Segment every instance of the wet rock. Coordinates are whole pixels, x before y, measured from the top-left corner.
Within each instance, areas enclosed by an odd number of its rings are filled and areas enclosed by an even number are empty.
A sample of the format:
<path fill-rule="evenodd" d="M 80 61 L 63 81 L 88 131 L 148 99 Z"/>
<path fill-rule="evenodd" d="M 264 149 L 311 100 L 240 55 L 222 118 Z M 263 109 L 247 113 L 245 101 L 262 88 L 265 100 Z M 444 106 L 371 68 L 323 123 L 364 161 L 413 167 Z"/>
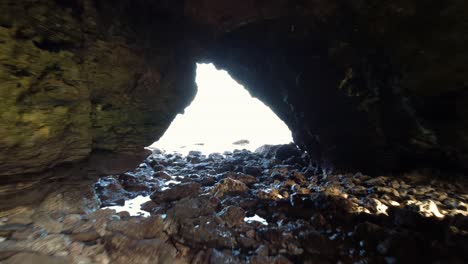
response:
<path fill-rule="evenodd" d="M 241 207 L 231 206 L 229 206 L 225 208 L 217 215 L 219 216 L 223 219 L 226 224 L 230 227 L 238 226 L 244 222 L 245 212 Z"/>
<path fill-rule="evenodd" d="M 388 206 L 387 206 L 377 199 L 373 198 L 370 198 L 369 200 L 373 210 L 375 213 L 380 214 L 388 215 L 387 212 Z"/>
<path fill-rule="evenodd" d="M 84 214 L 92 212 L 100 208 L 101 204 L 91 183 L 85 183 L 81 184 L 78 184 L 74 186 L 66 186 L 49 194 L 46 197 L 39 207 L 39 211 L 48 212 L 61 212 L 71 214 L 77 213 L 78 214 Z"/>
<path fill-rule="evenodd" d="M 252 238 L 250 238 L 242 234 L 237 238 L 238 243 L 240 247 L 245 249 L 248 250 L 254 249 L 258 247 L 259 243 L 258 241 Z"/>
<path fill-rule="evenodd" d="M 189 151 L 188 156 L 187 154 L 188 158 L 190 156 L 198 157 L 202 157 L 203 156 L 201 151 Z"/>
<path fill-rule="evenodd" d="M 451 209 L 456 209 L 459 205 L 458 201 L 454 200 L 456 199 L 446 198 L 448 199 L 444 199 L 442 203 L 448 208 Z"/>
<path fill-rule="evenodd" d="M 100 179 L 95 185 L 96 190 L 98 194 L 99 199 L 101 200 L 102 206 L 124 205 L 126 199 L 130 198 L 131 194 L 125 190 L 121 185 L 119 181 L 113 177 L 105 177 Z"/>
<path fill-rule="evenodd" d="M 314 255 L 332 255 L 335 247 L 333 242 L 331 241 L 325 236 L 315 231 L 304 231 L 298 236 L 304 249 L 307 252 Z"/>
<path fill-rule="evenodd" d="M 275 152 L 275 158 L 279 160 L 285 160 L 293 156 L 300 156 L 300 151 L 295 144 L 288 144 L 284 145 L 280 145 Z"/>
<path fill-rule="evenodd" d="M 156 164 L 152 166 L 153 170 L 156 171 L 161 171 L 165 169 L 165 166 L 160 164 Z"/>
<path fill-rule="evenodd" d="M 229 178 L 224 178 L 220 183 L 216 184 L 211 192 L 214 196 L 218 197 L 222 197 L 227 194 L 231 194 L 247 192 L 249 188 L 243 182 Z"/>
<path fill-rule="evenodd" d="M 204 186 L 212 186 L 217 182 L 215 178 L 207 175 L 203 177 L 202 177 L 196 181 L 198 182 Z"/>
<path fill-rule="evenodd" d="M 170 174 L 169 174 L 165 171 L 158 171 L 153 174 L 153 177 L 158 178 L 160 178 L 166 180 L 171 180 L 172 178 Z"/>
<path fill-rule="evenodd" d="M 230 173 L 229 172 L 228 177 L 242 182 L 247 185 L 250 185 L 257 182 L 257 178 L 250 175 L 248 175 L 241 173 Z"/>
<path fill-rule="evenodd" d="M 227 252 L 217 251 L 219 250 L 213 249 L 212 249 L 210 253 L 210 264 L 220 263 L 233 264 L 238 263 L 242 263 L 242 261 L 238 258 Z"/>
<path fill-rule="evenodd" d="M 407 209 L 417 212 L 422 215 L 426 217 L 433 217 L 442 218 L 443 216 L 440 212 L 436 204 L 432 200 L 422 201 L 413 201 L 409 200 L 411 201 L 406 201 L 404 204 Z"/>
<path fill-rule="evenodd" d="M 307 182 L 305 175 L 300 172 L 296 171 L 293 171 L 291 176 L 290 174 L 290 178 L 294 180 L 297 184 L 302 185 L 306 184 Z"/>
<path fill-rule="evenodd" d="M 162 236 L 163 226 L 163 219 L 158 215 L 147 218 L 132 218 L 126 221 L 110 221 L 107 226 L 107 230 L 113 233 L 120 233 L 130 238 L 137 239 L 137 240 L 154 238 Z"/>
<path fill-rule="evenodd" d="M 265 158 L 272 158 L 274 157 L 277 150 L 280 146 L 281 145 L 263 145 L 255 150 L 255 153 L 259 154 Z"/>
<path fill-rule="evenodd" d="M 222 161 L 224 158 L 224 156 L 222 154 L 218 153 L 212 153 L 208 155 L 208 158 L 213 161 L 218 162 Z"/>
<path fill-rule="evenodd" d="M 358 195 L 362 196 L 367 194 L 368 193 L 368 189 L 366 187 L 362 186 L 356 186 L 352 188 L 351 187 L 350 192 L 351 194 Z"/>
<path fill-rule="evenodd" d="M 166 231 L 169 235 L 175 236 L 180 241 L 186 241 L 184 243 L 203 244 L 209 247 L 223 247 L 230 248 L 237 245 L 233 231 L 224 225 L 222 220 L 214 213 L 215 209 L 211 204 L 213 203 L 206 197 L 202 198 L 190 199 L 187 198 L 175 203 L 174 207 L 173 207 L 167 211 L 166 226 L 167 224 Z"/>
<path fill-rule="evenodd" d="M 394 180 L 390 182 L 389 186 L 393 188 L 394 189 L 399 189 L 400 187 L 400 183 L 396 180 Z"/>
<path fill-rule="evenodd" d="M 250 175 L 257 176 L 261 174 L 263 170 L 261 167 L 257 166 L 244 166 L 243 168 L 243 172 Z"/>
<path fill-rule="evenodd" d="M 387 178 L 383 176 L 379 176 L 365 181 L 365 184 L 368 186 L 384 186 L 387 180 Z"/>
<path fill-rule="evenodd" d="M 246 210 L 251 210 L 255 208 L 259 205 L 260 201 L 257 198 L 253 197 L 247 197 L 233 196 L 235 197 L 231 197 L 228 199 L 223 199 L 222 202 L 222 206 L 224 207 L 234 205 L 232 206 L 237 206 L 241 207 Z"/>
<path fill-rule="evenodd" d="M 273 188 L 270 188 L 266 189 L 262 189 L 257 191 L 256 195 L 259 199 L 268 200 L 277 200 L 283 197 L 277 189 Z"/>
<path fill-rule="evenodd" d="M 264 245 L 260 245 L 255 251 L 255 254 L 258 256 L 267 256 L 269 255 L 269 251 L 268 247 Z"/>
<path fill-rule="evenodd" d="M 212 168 L 211 163 L 207 162 L 202 162 L 194 165 L 194 169 L 199 170 L 211 169 Z"/>
<path fill-rule="evenodd" d="M 285 257 L 280 255 L 281 256 L 274 256 L 276 257 L 268 256 L 255 256 L 251 257 L 250 262 L 250 263 L 255 264 L 272 264 L 270 263 L 277 264 L 290 264 L 294 263 Z"/>
<path fill-rule="evenodd" d="M 150 213 L 155 211 L 159 207 L 158 204 L 152 201 L 150 201 L 143 203 L 141 206 L 141 210 L 148 212 L 150 212 Z"/>
<path fill-rule="evenodd" d="M 186 197 L 192 197 L 198 195 L 201 190 L 200 191 L 201 185 L 201 184 L 194 182 L 191 182 L 187 183 L 183 183 L 175 186 L 163 191 L 157 191 L 153 193 L 150 197 L 155 203 L 168 202 L 179 200 Z"/>
<path fill-rule="evenodd" d="M 214 214 L 219 205 L 219 201 L 215 198 L 211 199 L 205 196 L 204 197 L 186 198 L 176 202 L 172 208 L 167 211 L 167 221 L 171 221 L 177 223 L 182 222 L 189 219 L 197 218 L 201 216 L 209 216 Z"/>
<path fill-rule="evenodd" d="M 200 163 L 202 161 L 203 157 L 202 153 L 199 151 L 190 151 L 186 157 L 187 162 L 194 164 Z"/>
<path fill-rule="evenodd" d="M 230 156 L 213 156 L 206 158 L 199 155 L 201 168 L 186 162 L 181 155 L 161 155 L 153 161 L 164 165 L 164 170 L 154 173 L 149 166 L 143 166 L 128 174 L 130 183 L 135 178 L 140 183 L 165 186 L 163 191 L 154 192 L 150 201 L 143 204 L 143 208 L 153 214 L 147 218 L 130 216 L 128 212 L 123 212 L 107 209 L 80 214 L 64 213 L 61 208 L 67 209 L 68 203 L 34 209 L 27 207 L 0 213 L 0 235 L 8 247 L 0 251 L 0 258 L 4 259 L 25 250 L 21 243 L 35 241 L 52 234 L 59 235 L 65 234 L 70 243 L 66 250 L 54 251 L 54 255 L 64 256 L 68 254 L 71 263 L 113 263 L 123 260 L 130 261 L 135 259 L 144 263 L 159 261 L 156 256 L 161 257 L 166 261 L 186 261 L 209 263 L 210 259 L 253 263 L 334 262 L 340 260 L 344 262 L 404 262 L 412 258 L 398 242 L 409 248 L 411 243 L 416 243 L 418 253 L 429 251 L 435 258 L 425 256 L 424 260 L 437 260 L 444 256 L 454 256 L 454 263 L 459 260 L 457 252 L 464 252 L 467 226 L 466 211 L 467 197 L 460 193 L 463 188 L 452 184 L 450 188 L 436 181 L 409 185 L 394 176 L 372 178 L 362 174 L 325 174 L 315 175 L 310 168 L 299 164 L 293 165 L 278 164 L 257 154 L 242 150 Z M 256 177 L 245 173 L 245 168 L 250 166 L 262 170 Z M 256 214 L 269 222 L 244 221 L 246 215 L 251 216 Z M 53 191 L 65 197 L 69 189 L 65 187 Z M 153 250 L 166 250 L 166 245 L 173 254 L 158 253 Z M 98 194 L 105 193 L 106 189 L 96 189 Z M 222 172 L 224 164 L 231 169 Z M 297 155 L 285 160 L 297 160 Z M 209 248 L 216 248 L 218 253 L 213 253 Z M 437 217 L 437 211 L 446 217 Z M 24 223 L 15 226 L 10 223 Z M 53 208 L 49 212 L 43 208 Z M 136 247 L 136 252 L 129 252 Z"/>
<path fill-rule="evenodd" d="M 119 181 L 124 189 L 130 192 L 141 194 L 151 192 L 151 187 L 146 181 L 147 179 L 135 173 L 135 174 L 127 172 L 123 174 L 119 175 Z"/>

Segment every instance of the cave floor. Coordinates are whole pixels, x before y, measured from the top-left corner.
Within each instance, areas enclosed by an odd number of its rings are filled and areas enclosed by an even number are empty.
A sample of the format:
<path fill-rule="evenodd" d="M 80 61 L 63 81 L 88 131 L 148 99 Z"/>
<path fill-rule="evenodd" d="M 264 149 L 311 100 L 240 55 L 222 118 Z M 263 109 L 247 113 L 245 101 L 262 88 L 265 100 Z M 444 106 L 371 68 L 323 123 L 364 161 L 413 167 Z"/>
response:
<path fill-rule="evenodd" d="M 370 177 L 361 173 L 329 174 L 320 173 L 309 168 L 305 155 L 290 145 L 264 147 L 261 153 L 243 151 L 205 156 L 193 151 L 187 156 L 155 152 L 134 170 L 123 174 L 102 177 L 96 182 L 62 184 L 34 206 L 19 206 L 0 213 L 0 263 L 409 263 L 468 263 L 468 195 L 465 180 L 450 181 L 447 177 L 443 180 L 420 173 L 409 173 L 401 175 Z M 126 211 L 121 206 L 136 197 L 144 201 L 140 209 L 138 204 Z"/>

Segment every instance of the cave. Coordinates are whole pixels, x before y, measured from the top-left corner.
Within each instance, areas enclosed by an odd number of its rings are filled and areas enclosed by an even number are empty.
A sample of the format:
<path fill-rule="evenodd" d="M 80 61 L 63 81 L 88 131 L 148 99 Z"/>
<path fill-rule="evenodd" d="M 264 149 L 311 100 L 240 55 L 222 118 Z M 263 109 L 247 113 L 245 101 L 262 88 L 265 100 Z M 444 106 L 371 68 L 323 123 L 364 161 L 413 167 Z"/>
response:
<path fill-rule="evenodd" d="M 413 263 L 467 263 L 468 201 L 466 176 L 468 160 L 468 50 L 468 4 L 461 0 L 435 1 L 261 0 L 33 0 L 5 0 L 0 3 L 0 250 L 0 263 Z M 196 72 L 197 63 L 212 63 L 217 69 L 227 71 L 233 79 L 264 104 L 290 129 L 294 143 L 262 146 L 254 150 L 237 149 L 223 153 L 201 153 L 196 151 L 180 154 L 145 148 L 163 137 L 173 121 L 197 97 Z"/>
<path fill-rule="evenodd" d="M 253 151 L 264 145 L 272 145 L 287 144 L 293 141 L 289 128 L 274 114 L 272 110 L 257 99 L 252 97 L 245 88 L 232 79 L 228 72 L 216 69 L 213 64 L 197 64 L 196 76 L 197 92 L 192 102 L 184 109 L 183 114 L 178 114 L 159 140 L 148 147 L 152 151 L 158 150 L 160 151 L 180 153 L 186 155 L 191 151 L 199 151 L 207 155 L 213 153 L 222 153 L 226 151 L 232 151 L 239 148 Z"/>

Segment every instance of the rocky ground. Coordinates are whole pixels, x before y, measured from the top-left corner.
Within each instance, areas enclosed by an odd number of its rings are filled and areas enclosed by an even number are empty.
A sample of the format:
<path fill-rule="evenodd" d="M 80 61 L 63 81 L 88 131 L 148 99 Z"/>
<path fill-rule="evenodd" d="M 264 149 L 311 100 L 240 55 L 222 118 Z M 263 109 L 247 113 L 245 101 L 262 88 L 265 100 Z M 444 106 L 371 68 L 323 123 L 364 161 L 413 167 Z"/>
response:
<path fill-rule="evenodd" d="M 409 263 L 468 263 L 468 196 L 466 183 L 459 177 L 455 182 L 446 176 L 442 180 L 424 173 L 412 173 L 401 175 L 372 177 L 359 173 L 333 174 L 315 170 L 308 165 L 307 155 L 292 145 L 264 146 L 255 153 L 247 151 L 238 151 L 206 155 L 193 151 L 186 156 L 156 152 L 135 170 L 119 175 L 112 175 L 101 178 L 94 184 L 65 183 L 38 205 L 18 207 L 0 213 L 0 263 L 6 263 Z M 146 213 L 135 214 L 132 210 L 124 211 L 122 206 L 132 199 L 147 197 L 141 207 Z"/>

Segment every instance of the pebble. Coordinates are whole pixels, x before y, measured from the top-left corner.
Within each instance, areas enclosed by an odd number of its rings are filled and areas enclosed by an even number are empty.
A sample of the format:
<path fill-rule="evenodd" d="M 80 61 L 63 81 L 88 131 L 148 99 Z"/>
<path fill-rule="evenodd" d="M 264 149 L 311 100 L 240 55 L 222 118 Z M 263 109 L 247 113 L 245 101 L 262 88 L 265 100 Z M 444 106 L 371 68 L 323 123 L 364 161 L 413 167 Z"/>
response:
<path fill-rule="evenodd" d="M 152 186 L 151 201 L 145 203 L 144 208 L 152 213 L 150 217 L 132 216 L 127 212 L 105 209 L 92 212 L 83 210 L 63 210 L 73 201 L 63 192 L 58 192 L 48 201 L 59 205 L 50 204 L 41 209 L 51 208 L 53 212 L 21 209 L 24 214 L 8 215 L 2 214 L 0 229 L 0 257 L 7 259 L 4 252 L 31 251 L 49 257 L 69 258 L 86 263 L 111 263 L 125 259 L 125 263 L 153 262 L 170 263 L 196 261 L 203 263 L 216 260 L 222 263 L 240 263 L 244 260 L 251 263 L 294 263 L 298 262 L 321 263 L 339 259 L 343 263 L 407 263 L 414 256 L 420 257 L 422 262 L 431 262 L 426 258 L 431 254 L 440 257 L 448 255 L 457 260 L 462 260 L 463 241 L 449 241 L 468 233 L 464 219 L 468 215 L 466 194 L 460 193 L 460 186 L 448 185 L 420 174 L 412 174 L 407 178 L 392 176 L 371 177 L 362 173 L 335 174 L 329 173 L 325 175 L 300 165 L 305 156 L 293 145 L 277 148 L 265 148 L 262 155 L 243 150 L 230 153 L 205 156 L 198 152 L 191 152 L 188 158 L 177 155 L 155 154 L 146 161 L 146 165 L 124 175 L 103 177 L 96 192 L 104 200 L 104 192 L 114 189 L 132 197 L 150 193 L 139 185 Z M 408 248 L 415 243 L 427 253 L 423 255 Z M 245 222 L 246 216 L 254 216 L 264 222 L 253 221 Z M 437 247 L 443 255 L 433 249 L 430 241 L 438 241 Z M 446 228 L 447 221 L 439 221 L 450 215 L 450 228 Z M 59 198 L 68 200 L 62 204 Z M 441 235 L 448 240 L 439 240 Z M 72 204 L 70 208 L 79 208 Z"/>

